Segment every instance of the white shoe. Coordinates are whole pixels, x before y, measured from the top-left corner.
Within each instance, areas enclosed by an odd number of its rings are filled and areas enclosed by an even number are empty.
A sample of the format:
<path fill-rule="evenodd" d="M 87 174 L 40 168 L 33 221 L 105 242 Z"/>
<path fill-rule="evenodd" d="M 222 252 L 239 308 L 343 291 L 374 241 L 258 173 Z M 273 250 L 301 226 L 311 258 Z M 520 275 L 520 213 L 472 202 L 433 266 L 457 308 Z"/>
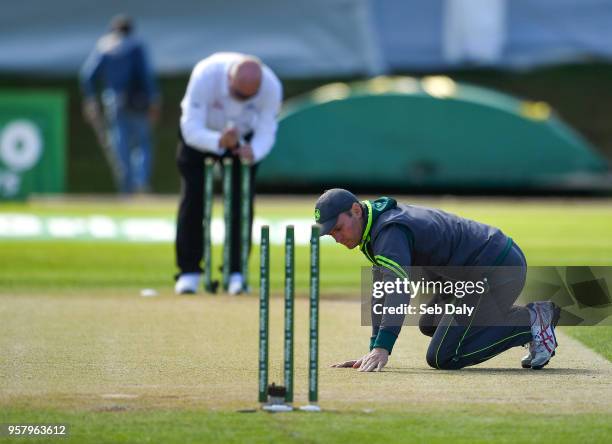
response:
<path fill-rule="evenodd" d="M 532 341 L 524 347 L 528 348 L 528 352 L 521 360 L 521 364 L 522 368 L 527 369 L 532 368 L 532 362 L 534 358 L 535 354 L 535 343 L 536 342 Z M 537 370 L 541 368 L 549 362 L 547 362 L 540 367 L 534 368 Z M 551 358 L 555 356 L 555 351 L 552 351 Z"/>
<path fill-rule="evenodd" d="M 175 294 L 196 294 L 200 284 L 201 273 L 193 272 L 191 273 L 184 273 L 180 275 L 176 282 L 175 287 Z"/>
<path fill-rule="evenodd" d="M 228 289 L 228 294 L 235 295 L 240 294 L 244 290 L 243 285 L 243 277 L 241 273 L 236 272 L 231 274 L 229 278 Z"/>
<path fill-rule="evenodd" d="M 556 337 L 554 331 L 554 327 L 557 323 L 560 315 L 560 309 L 554 304 L 550 302 L 536 302 L 527 306 L 536 313 L 536 317 L 535 321 L 531 327 L 533 339 L 529 348 L 529 353 L 531 358 L 530 367 L 535 370 L 542 369 L 549 361 L 552 356 L 554 356 L 557 345 Z"/>
<path fill-rule="evenodd" d="M 531 368 L 531 363 L 533 359 L 533 341 L 532 341 L 528 344 L 524 346 L 528 348 L 528 352 L 521 360 L 521 367 L 527 369 Z"/>

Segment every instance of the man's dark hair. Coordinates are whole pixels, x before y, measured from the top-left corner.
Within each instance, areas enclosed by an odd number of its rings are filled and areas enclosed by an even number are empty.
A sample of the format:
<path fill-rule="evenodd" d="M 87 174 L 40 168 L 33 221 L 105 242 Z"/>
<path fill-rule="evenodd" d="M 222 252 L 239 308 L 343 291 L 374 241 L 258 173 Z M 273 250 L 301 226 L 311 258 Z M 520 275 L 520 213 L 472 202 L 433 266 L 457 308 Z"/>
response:
<path fill-rule="evenodd" d="M 124 35 L 128 35 L 132 32 L 134 27 L 132 18 L 124 14 L 116 15 L 111 21 L 110 26 L 111 31 L 117 32 Z"/>

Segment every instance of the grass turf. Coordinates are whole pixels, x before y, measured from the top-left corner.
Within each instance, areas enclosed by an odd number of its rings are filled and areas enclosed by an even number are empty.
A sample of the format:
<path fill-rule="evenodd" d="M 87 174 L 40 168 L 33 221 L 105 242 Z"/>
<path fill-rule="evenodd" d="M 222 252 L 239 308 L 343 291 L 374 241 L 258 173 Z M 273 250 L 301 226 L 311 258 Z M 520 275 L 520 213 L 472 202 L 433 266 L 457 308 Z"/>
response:
<path fill-rule="evenodd" d="M 0 269 L 0 280 L 2 291 L 19 292 L 29 292 L 33 290 L 58 291 L 85 289 L 155 288 L 159 289 L 170 288 L 173 284 L 173 276 L 176 271 L 174 263 L 174 247 L 169 244 L 159 244 L 80 242 L 26 241 L 22 242 L 10 241 L 1 244 L 5 264 Z M 321 247 L 322 290 L 339 294 L 354 292 L 356 297 L 359 291 L 360 267 L 368 265 L 362 256 L 328 244 Z M 280 291 L 283 287 L 284 271 L 282 246 L 271 246 L 271 283 L 273 291 Z M 305 294 L 308 284 L 308 248 L 297 246 L 296 251 L 296 290 Z M 250 272 L 253 277 L 253 287 L 258 288 L 258 259 L 250 261 Z M 221 248 L 216 246 L 213 252 L 215 264 L 221 265 Z M 252 253 L 253 258 L 258 257 L 259 249 L 255 246 Z M 220 271 L 215 276 L 220 279 Z"/>
<path fill-rule="evenodd" d="M 577 339 L 590 348 L 596 351 L 610 361 L 612 361 L 612 326 L 595 326 L 593 327 L 563 327 L 562 330 Z"/>
<path fill-rule="evenodd" d="M 298 413 L 289 415 L 252 414 L 222 412 L 178 411 L 128 411 L 88 412 L 8 409 L 0 413 L 0 422 L 26 421 L 34 423 L 69 423 L 69 439 L 59 442 L 132 443 L 164 442 L 168 444 L 175 443 L 217 442 L 228 443 L 283 443 L 287 442 L 310 443 L 383 442 L 404 443 L 448 443 L 450 438 L 455 443 L 481 443 L 492 442 L 503 443 L 552 441 L 556 443 L 607 442 L 612 431 L 612 424 L 607 415 L 594 414 L 562 415 L 545 414 L 536 416 L 525 413 L 509 413 L 493 410 L 486 413 L 470 411 L 431 412 L 413 411 L 404 413 L 382 412 L 327 412 L 315 414 Z M 57 442 L 57 438 L 19 438 L 18 442 Z M 0 442 L 16 442 L 15 438 L 0 438 Z"/>
<path fill-rule="evenodd" d="M 88 242 L 16 241 L 0 241 L 5 264 L 0 269 L 0 281 L 5 289 L 15 291 L 37 289 L 106 288 L 169 287 L 176 269 L 174 263 L 174 247 L 170 244 L 155 244 Z M 607 201 L 594 201 L 582 204 L 575 200 L 566 202 L 554 201 L 489 201 L 444 199 L 425 201 L 421 199 L 417 203 L 435 206 L 471 218 L 500 227 L 518 243 L 525 253 L 530 265 L 612 265 L 612 205 Z M 176 202 L 167 199 L 159 201 L 126 201 L 120 204 L 84 202 L 7 204 L 0 207 L 0 211 L 45 215 L 66 215 L 111 214 L 117 216 L 154 216 L 173 217 Z M 321 275 L 322 289 L 327 292 L 357 294 L 359 290 L 360 268 L 369 264 L 361 254 L 329 243 L 321 243 Z M 256 213 L 263 217 L 311 218 L 313 198 L 292 199 L 284 197 L 279 199 L 261 198 Z M 308 248 L 297 246 L 296 251 L 298 293 L 307 291 L 306 269 L 308 258 Z M 282 248 L 277 246 L 272 248 L 272 285 L 275 290 L 282 288 Z M 257 248 L 254 248 L 250 266 L 251 276 L 257 276 Z M 215 264 L 220 264 L 221 255 L 219 247 L 214 249 Z M 215 209 L 216 214 L 221 214 L 218 204 Z"/>
<path fill-rule="evenodd" d="M 33 290 L 58 291 L 93 288 L 137 289 L 170 287 L 175 270 L 173 245 L 167 244 L 31 241 L 1 241 L 4 264 L 0 269 L 0 281 L 3 291 L 16 292 L 29 292 Z M 512 236 L 525 252 L 530 265 L 612 265 L 612 205 L 607 201 L 582 203 L 578 201 L 504 201 L 437 199 L 433 202 L 417 198 L 417 203 L 434 206 L 499 227 Z M 89 201 L 10 203 L 0 206 L 1 212 L 16 212 L 40 215 L 76 215 L 106 214 L 115 216 L 172 217 L 176 203 L 171 199 L 146 201 L 100 202 Z M 351 252 L 340 246 L 323 243 L 321 247 L 321 278 L 322 292 L 333 297 L 359 297 L 360 267 L 368 267 L 368 262 L 357 252 Z M 261 198 L 257 207 L 257 213 L 265 217 L 310 218 L 312 198 L 283 198 L 277 199 Z M 566 328 L 567 332 L 612 360 L 612 326 L 595 328 Z M 307 293 L 307 272 L 308 249 L 299 245 L 296 249 L 296 289 L 298 293 Z M 283 284 L 282 247 L 272 246 L 271 284 L 273 292 L 281 291 Z M 250 267 L 251 276 L 258 276 L 258 247 L 254 247 Z M 221 250 L 216 246 L 213 253 L 218 265 L 221 259 Z M 221 206 L 218 202 L 215 206 L 215 214 L 221 214 Z"/>
<path fill-rule="evenodd" d="M 80 409 L 71 406 L 50 410 L 24 400 L 0 409 L 0 422 L 66 422 L 72 426 L 70 441 L 79 442 L 274 442 L 345 442 L 349 440 L 370 440 L 394 442 L 448 442 L 449 437 L 458 442 L 534 442 L 549 439 L 560 442 L 605 442 L 611 432 L 609 413 L 594 414 L 558 415 L 546 413 L 534 415 L 489 406 L 451 409 L 447 412 L 418 410 L 407 405 L 404 412 L 375 411 L 367 414 L 360 411 L 328 412 L 318 415 L 268 415 L 184 409 L 125 410 L 120 402 L 100 410 Z M 167 292 L 171 290 L 174 258 L 173 246 L 169 244 L 138 244 L 91 242 L 19 241 L 0 241 L 3 265 L 0 269 L 0 296 L 20 293 L 61 294 L 107 293 L 117 289 L 137 291 L 141 288 L 156 288 Z M 500 227 L 521 245 L 531 265 L 612 265 L 612 207 L 608 202 L 582 204 L 507 201 L 503 202 L 442 200 L 434 202 L 423 202 Z M 325 297 L 359 297 L 359 267 L 368 265 L 360 254 L 331 244 L 322 244 L 322 290 Z M 144 205 L 84 204 L 13 204 L 0 207 L 0 211 L 50 215 L 74 215 L 103 214 L 141 216 L 172 216 L 175 203 L 165 202 Z M 591 328 L 563 328 L 569 333 L 611 360 L 612 326 Z M 309 217 L 311 201 L 286 204 L 265 200 L 257 209 L 266 216 Z M 306 291 L 307 247 L 297 247 L 298 268 L 296 287 L 300 294 Z M 282 289 L 282 247 L 272 248 L 273 259 L 272 280 L 273 292 Z M 257 275 L 256 247 L 251 264 L 252 277 Z M 214 257 L 221 258 L 217 247 Z M 5 438 L 5 442 L 14 442 L 14 438 Z M 37 437 L 34 442 L 45 442 Z"/>

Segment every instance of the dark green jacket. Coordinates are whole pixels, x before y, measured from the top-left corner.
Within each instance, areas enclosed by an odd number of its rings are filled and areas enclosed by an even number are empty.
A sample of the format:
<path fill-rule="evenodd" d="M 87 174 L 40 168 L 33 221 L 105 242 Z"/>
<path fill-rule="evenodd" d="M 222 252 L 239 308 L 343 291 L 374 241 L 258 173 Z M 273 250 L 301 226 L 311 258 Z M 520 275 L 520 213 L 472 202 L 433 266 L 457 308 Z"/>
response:
<path fill-rule="evenodd" d="M 365 224 L 360 249 L 371 263 L 382 268 L 390 279 L 403 278 L 408 277 L 406 267 L 415 266 L 484 266 L 497 265 L 502 261 L 512 245 L 512 240 L 498 228 L 467 219 L 436 209 L 413 205 L 398 204 L 393 198 L 382 197 L 373 201 L 363 201 Z M 374 325 L 370 348 L 381 347 L 391 351 L 401 328 L 396 326 L 385 326 L 384 317 L 380 326 Z"/>

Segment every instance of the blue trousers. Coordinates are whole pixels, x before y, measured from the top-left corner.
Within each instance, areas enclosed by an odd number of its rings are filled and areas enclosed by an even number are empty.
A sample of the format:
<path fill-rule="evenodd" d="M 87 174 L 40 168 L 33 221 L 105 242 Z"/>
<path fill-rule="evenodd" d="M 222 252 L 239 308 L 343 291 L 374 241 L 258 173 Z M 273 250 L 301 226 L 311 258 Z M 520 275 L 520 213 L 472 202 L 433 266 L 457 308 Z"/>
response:
<path fill-rule="evenodd" d="M 464 314 L 424 315 L 420 318 L 419 326 L 422 333 L 432 337 L 426 356 L 427 363 L 432 367 L 438 369 L 459 369 L 486 361 L 512 347 L 524 345 L 532 340 L 529 310 L 525 307 L 513 305 L 524 286 L 526 274 L 526 261 L 519 247 L 514 243 L 504 261 L 500 264 L 504 272 L 493 272 L 488 276 L 489 286 L 488 292 L 482 295 L 471 295 L 460 299 L 453 297 L 448 301 L 436 297 L 428 305 L 433 305 L 446 303 L 465 304 L 475 309 L 470 317 Z"/>
<path fill-rule="evenodd" d="M 144 113 L 120 109 L 111 114 L 109 121 L 112 145 L 118 168 L 117 175 L 118 186 L 121 193 L 131 193 L 139 191 L 148 191 L 150 184 L 152 157 L 151 130 L 148 116 Z"/>

